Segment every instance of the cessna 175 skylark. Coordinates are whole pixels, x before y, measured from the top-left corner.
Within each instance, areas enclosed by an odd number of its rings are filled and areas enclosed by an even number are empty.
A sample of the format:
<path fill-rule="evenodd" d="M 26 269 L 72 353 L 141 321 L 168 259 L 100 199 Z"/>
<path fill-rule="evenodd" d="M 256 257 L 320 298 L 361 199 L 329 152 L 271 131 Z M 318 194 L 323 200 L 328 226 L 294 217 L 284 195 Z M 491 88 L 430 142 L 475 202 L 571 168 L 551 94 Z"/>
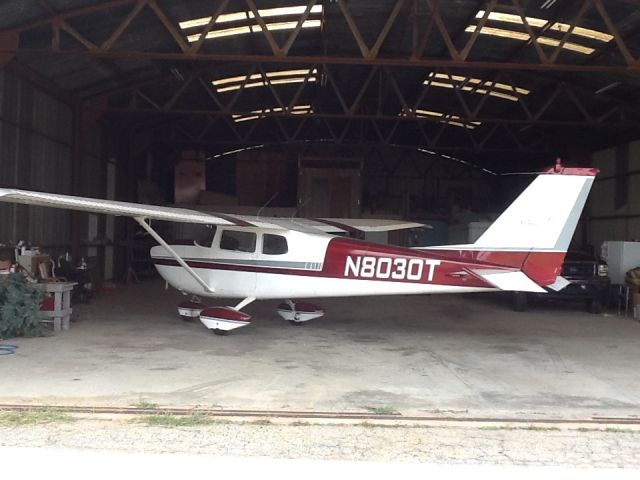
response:
<path fill-rule="evenodd" d="M 63 208 L 91 212 L 133 217 L 160 245 L 151 249 L 151 256 L 160 275 L 173 287 L 196 298 L 179 305 L 179 313 L 184 317 L 199 318 L 206 327 L 219 334 L 248 325 L 252 318 L 241 310 L 255 300 L 270 299 L 290 299 L 278 306 L 278 313 L 285 319 L 297 324 L 322 316 L 323 308 L 292 300 L 298 298 L 503 291 L 545 292 L 545 287 L 559 290 L 569 283 L 558 274 L 597 171 L 592 168 L 566 168 L 559 162 L 541 173 L 474 244 L 419 248 L 407 248 L 370 243 L 331 234 L 348 231 L 385 231 L 421 225 L 388 220 L 338 219 L 266 218 L 204 213 L 192 210 L 10 189 L 0 189 L 0 201 Z M 152 228 L 151 220 L 193 223 L 215 226 L 208 241 L 186 245 L 170 245 Z M 206 307 L 197 297 L 218 297 L 243 299 L 233 307 Z"/>

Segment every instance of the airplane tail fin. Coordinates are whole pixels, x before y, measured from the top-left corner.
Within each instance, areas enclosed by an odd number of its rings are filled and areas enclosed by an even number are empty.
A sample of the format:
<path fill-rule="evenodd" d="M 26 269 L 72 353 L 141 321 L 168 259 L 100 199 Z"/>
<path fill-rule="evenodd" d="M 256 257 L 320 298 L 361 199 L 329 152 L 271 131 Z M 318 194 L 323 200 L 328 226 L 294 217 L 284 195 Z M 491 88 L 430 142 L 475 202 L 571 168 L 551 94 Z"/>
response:
<path fill-rule="evenodd" d="M 540 174 L 472 246 L 473 250 L 483 250 L 482 260 L 500 265 L 516 267 L 538 286 L 552 286 L 557 282 L 565 256 L 590 190 L 598 170 L 594 168 L 566 168 L 558 161 L 556 165 L 547 169 Z M 521 290 L 515 284 L 526 287 L 526 278 L 508 278 L 503 274 L 494 278 L 484 275 L 481 276 L 503 290 Z M 536 291 L 533 285 L 526 291 Z"/>

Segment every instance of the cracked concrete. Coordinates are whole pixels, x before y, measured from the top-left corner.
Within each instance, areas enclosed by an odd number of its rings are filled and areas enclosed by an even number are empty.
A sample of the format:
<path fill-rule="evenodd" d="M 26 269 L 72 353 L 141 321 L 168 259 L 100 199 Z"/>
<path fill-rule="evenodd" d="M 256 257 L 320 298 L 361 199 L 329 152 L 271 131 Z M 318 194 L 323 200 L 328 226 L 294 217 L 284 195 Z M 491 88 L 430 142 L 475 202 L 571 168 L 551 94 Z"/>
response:
<path fill-rule="evenodd" d="M 170 406 L 216 406 L 239 409 L 354 411 L 368 407 L 391 408 L 404 414 L 424 415 L 447 411 L 455 415 L 583 417 L 595 416 L 640 416 L 640 377 L 637 360 L 640 325 L 626 316 L 585 314 L 580 305 L 542 304 L 525 313 L 512 313 L 508 300 L 494 295 L 387 297 L 323 300 L 326 316 L 301 327 L 292 327 L 275 315 L 276 301 L 255 302 L 245 310 L 253 316 L 253 324 L 226 337 L 216 337 L 198 323 L 180 322 L 174 308 L 183 299 L 175 290 L 164 291 L 161 282 L 153 281 L 100 296 L 90 304 L 77 306 L 78 318 L 69 331 L 58 333 L 55 337 L 11 340 L 20 347 L 15 355 L 0 357 L 0 403 L 49 403 L 79 405 L 129 405 L 144 401 Z"/>

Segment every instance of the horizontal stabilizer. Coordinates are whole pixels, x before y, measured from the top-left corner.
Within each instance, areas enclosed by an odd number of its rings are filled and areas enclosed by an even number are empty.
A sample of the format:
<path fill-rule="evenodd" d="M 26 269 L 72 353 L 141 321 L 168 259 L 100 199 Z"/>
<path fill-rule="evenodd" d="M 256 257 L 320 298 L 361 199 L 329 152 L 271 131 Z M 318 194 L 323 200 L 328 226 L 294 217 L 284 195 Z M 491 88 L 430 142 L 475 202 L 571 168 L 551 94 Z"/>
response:
<path fill-rule="evenodd" d="M 558 276 L 556 280 L 553 284 L 547 286 L 547 288 L 549 288 L 555 291 L 560 291 L 568 286 L 571 282 L 565 278 L 561 276 Z"/>
<path fill-rule="evenodd" d="M 506 291 L 516 291 L 542 293 L 546 293 L 545 290 L 520 271 L 510 271 L 486 269 L 468 269 L 472 274 L 491 284 L 498 289 Z"/>

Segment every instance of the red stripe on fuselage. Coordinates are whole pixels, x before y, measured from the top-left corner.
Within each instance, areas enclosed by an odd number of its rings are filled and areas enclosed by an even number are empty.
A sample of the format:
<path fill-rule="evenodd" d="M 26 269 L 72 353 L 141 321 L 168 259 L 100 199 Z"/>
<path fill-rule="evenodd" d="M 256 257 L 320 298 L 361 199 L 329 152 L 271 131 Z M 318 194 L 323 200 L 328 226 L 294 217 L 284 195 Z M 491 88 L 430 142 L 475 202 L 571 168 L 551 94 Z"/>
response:
<path fill-rule="evenodd" d="M 318 271 L 302 269 L 278 268 L 253 265 L 242 265 L 219 263 L 214 260 L 210 261 L 204 259 L 200 261 L 189 260 L 185 262 L 191 267 L 201 269 L 261 273 L 304 276 L 320 277 L 325 276 L 322 271 Z M 172 266 L 179 267 L 180 265 L 176 260 L 163 258 L 153 258 L 153 263 L 157 265 Z"/>

